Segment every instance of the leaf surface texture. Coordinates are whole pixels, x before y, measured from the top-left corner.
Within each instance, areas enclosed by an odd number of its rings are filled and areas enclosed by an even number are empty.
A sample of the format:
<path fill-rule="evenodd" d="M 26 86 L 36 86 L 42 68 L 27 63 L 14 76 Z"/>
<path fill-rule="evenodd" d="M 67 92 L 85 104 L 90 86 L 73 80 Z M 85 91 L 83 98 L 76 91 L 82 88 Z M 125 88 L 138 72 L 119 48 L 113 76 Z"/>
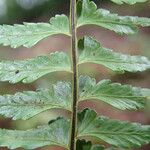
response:
<path fill-rule="evenodd" d="M 106 79 L 101 81 L 97 83 L 95 79 L 88 76 L 82 76 L 81 75 L 79 84 L 80 88 L 80 101 L 89 100 L 103 101 L 104 102 L 111 105 L 112 106 L 119 109 L 124 110 L 128 109 L 129 110 L 133 110 L 142 109 L 146 107 L 146 104 L 150 96 L 150 89 L 141 88 L 137 87 L 133 87 L 130 85 L 122 85 L 119 83 L 112 83 L 110 80 Z"/>
<path fill-rule="evenodd" d="M 88 0 L 80 0 L 78 3 L 77 7 L 78 17 L 78 27 L 85 25 L 96 25 L 113 31 L 120 34 L 133 34 L 137 32 L 139 26 L 145 27 L 150 26 L 150 18 L 133 16 L 120 16 L 117 14 L 109 13 L 111 12 L 105 9 L 97 9 L 97 8 L 96 4 L 92 1 Z"/>
<path fill-rule="evenodd" d="M 110 0 L 113 2 L 119 4 L 124 4 L 124 3 L 132 5 L 136 3 L 146 2 L 148 0 Z"/>
<path fill-rule="evenodd" d="M 68 132 L 70 128 L 69 123 L 67 120 L 63 119 L 58 119 L 57 121 L 53 121 L 50 125 L 41 126 L 35 129 L 31 129 L 26 131 L 12 130 L 0 129 L 0 146 L 3 147 L 7 147 L 10 149 L 15 149 L 21 147 L 25 149 L 33 149 L 49 145 L 50 146 L 54 146 L 52 145 L 63 147 L 68 149 L 69 134 Z"/>
<path fill-rule="evenodd" d="M 5 116 L 6 117 L 13 118 L 14 120 L 21 119 L 25 120 L 30 118 L 44 111 L 54 108 L 60 108 L 62 109 L 71 111 L 72 96 L 71 95 L 71 84 L 64 82 L 58 82 L 57 84 L 53 85 L 48 89 L 43 89 L 35 91 L 37 92 L 29 91 L 22 92 L 17 93 L 14 95 L 6 95 L 0 96 L 0 114 Z"/>
<path fill-rule="evenodd" d="M 24 83 L 30 83 L 47 74 L 52 72 L 61 71 L 66 71 L 71 72 L 71 62 L 69 57 L 66 53 L 62 52 L 54 52 L 56 53 L 52 53 L 46 56 L 38 56 L 38 57 L 26 60 L 7 61 L 1 61 L 0 64 L 0 81 L 8 81 L 12 83 L 16 83 L 21 81 Z"/>
<path fill-rule="evenodd" d="M 143 125 L 135 123 L 124 122 L 116 120 L 114 120 L 101 116 L 97 116 L 96 112 L 87 109 L 85 110 L 79 114 L 78 119 L 78 138 L 92 137 L 100 141 L 105 141 L 105 142 L 120 148 L 124 148 L 129 149 L 133 147 L 140 147 L 141 145 L 148 144 L 150 141 L 150 126 L 148 125 Z"/>
<path fill-rule="evenodd" d="M 23 25 L 17 24 L 13 25 L 15 26 L 7 25 L 1 25 L 0 28 L 0 44 L 6 46 L 10 45 L 12 48 L 16 48 L 22 46 L 26 47 L 28 48 L 33 46 L 39 42 L 41 40 L 47 37 L 52 35 L 61 34 L 70 35 L 69 30 L 69 21 L 67 16 L 63 15 L 56 15 L 56 16 L 51 18 L 49 23 L 24 23 Z"/>
<path fill-rule="evenodd" d="M 132 56 L 119 53 L 115 52 L 112 50 L 102 47 L 101 44 L 92 38 L 90 37 L 85 37 L 85 38 L 80 40 L 78 45 L 80 53 L 79 58 L 79 64 L 86 63 L 91 63 L 100 64 L 114 71 L 123 73 L 126 71 L 131 72 L 144 71 L 148 69 L 150 69 L 150 62 L 146 57 L 137 55 L 138 56 Z"/>

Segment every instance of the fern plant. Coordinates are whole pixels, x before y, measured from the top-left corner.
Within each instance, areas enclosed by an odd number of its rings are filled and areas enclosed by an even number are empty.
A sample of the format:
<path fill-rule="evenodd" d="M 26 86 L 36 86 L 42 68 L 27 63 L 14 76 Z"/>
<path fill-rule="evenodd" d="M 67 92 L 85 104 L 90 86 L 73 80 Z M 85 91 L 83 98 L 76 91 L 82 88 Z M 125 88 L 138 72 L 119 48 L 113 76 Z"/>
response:
<path fill-rule="evenodd" d="M 4 61 L 3 59 L 0 63 L 0 81 L 8 81 L 14 84 L 19 82 L 30 83 L 49 73 L 59 71 L 66 71 L 72 75 L 72 83 L 62 81 L 58 82 L 47 89 L 20 92 L 13 95 L 4 95 L 0 96 L 0 114 L 14 120 L 20 119 L 27 120 L 42 112 L 53 108 L 67 110 L 70 114 L 70 119 L 60 118 L 51 121 L 46 125 L 25 131 L 0 129 L 0 147 L 7 147 L 10 149 L 15 149 L 21 147 L 25 149 L 34 149 L 45 146 L 58 146 L 70 150 L 91 150 L 126 149 L 132 149 L 150 143 L 150 126 L 134 123 L 115 120 L 102 116 L 98 116 L 96 112 L 88 108 L 80 112 L 78 110 L 79 103 L 95 99 L 95 101 L 102 101 L 120 110 L 136 110 L 145 108 L 147 102 L 150 97 L 150 89 L 137 87 L 133 87 L 130 85 L 123 85 L 119 83 L 113 83 L 109 80 L 103 80 L 97 83 L 95 79 L 88 76 L 78 76 L 78 66 L 84 63 L 93 63 L 105 66 L 113 71 L 122 73 L 143 71 L 150 68 L 150 61 L 145 56 L 132 56 L 115 52 L 114 51 L 104 47 L 97 41 L 93 38 L 87 36 L 77 41 L 77 36 L 76 31 L 80 26 L 89 25 L 96 25 L 113 31 L 119 34 L 135 34 L 140 26 L 145 27 L 150 26 L 150 19 L 143 17 L 120 16 L 116 14 L 111 13 L 107 10 L 103 9 L 98 9 L 95 3 L 89 0 L 71 0 L 70 5 L 70 18 L 64 15 L 56 15 L 55 17 L 51 18 L 49 23 L 25 23 L 22 25 L 15 24 L 14 26 L 6 25 L 0 26 L 0 44 L 14 48 L 17 48 L 23 46 L 28 48 L 33 46 L 46 37 L 58 34 L 63 34 L 69 36 L 72 42 L 71 50 L 72 54 L 71 56 L 63 52 L 56 52 L 45 56 L 45 55 L 26 60 Z M 111 0 L 114 2 L 120 4 L 126 3 L 131 4 L 138 2 L 143 2 L 147 0 Z M 94 144 L 93 140 L 96 140 L 97 145 Z"/>

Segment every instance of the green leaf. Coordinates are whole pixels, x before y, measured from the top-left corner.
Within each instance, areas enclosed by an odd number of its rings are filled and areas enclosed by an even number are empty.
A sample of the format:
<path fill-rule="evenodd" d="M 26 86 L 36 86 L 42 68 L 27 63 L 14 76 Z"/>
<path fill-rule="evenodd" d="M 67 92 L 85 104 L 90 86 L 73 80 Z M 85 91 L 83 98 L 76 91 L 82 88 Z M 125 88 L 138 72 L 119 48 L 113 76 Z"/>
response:
<path fill-rule="evenodd" d="M 67 120 L 61 119 L 56 120 L 58 121 L 53 121 L 51 124 L 43 126 L 41 126 L 36 129 L 32 129 L 25 131 L 14 130 L 10 130 L 0 129 L 0 146 L 3 147 L 7 147 L 10 149 L 15 149 L 21 147 L 25 149 L 33 149 L 44 146 L 48 145 L 52 146 L 54 145 L 66 148 L 68 149 L 69 133 L 69 123 Z"/>
<path fill-rule="evenodd" d="M 22 93 L 17 93 L 14 95 L 8 95 L 0 96 L 0 115 L 4 115 L 6 117 L 13 118 L 14 120 L 21 119 L 25 120 L 30 118 L 44 111 L 55 108 L 65 109 L 66 110 L 71 111 L 72 96 L 71 95 L 71 84 L 64 82 L 59 82 L 55 85 L 53 85 L 49 88 L 51 89 L 42 89 L 35 92 L 31 91 L 26 91 Z"/>
<path fill-rule="evenodd" d="M 137 3 L 142 2 L 146 2 L 148 0 L 110 0 L 115 3 L 120 4 L 126 3 L 131 5 Z"/>
<path fill-rule="evenodd" d="M 89 100 L 93 100 L 102 101 L 113 106 L 114 107 L 123 110 L 127 109 L 132 110 L 140 109 L 145 108 L 148 97 L 150 97 L 150 89 L 144 89 L 136 87 L 133 87 L 129 85 L 122 85 L 118 83 L 113 83 L 109 80 L 103 80 L 97 83 L 95 79 L 91 78 L 88 76 L 81 76 L 79 80 L 80 97 L 79 100 L 82 101 Z M 144 92 L 147 91 L 147 93 Z"/>
<path fill-rule="evenodd" d="M 99 145 L 91 145 L 93 144 L 89 141 L 87 142 L 84 140 L 77 140 L 77 144 L 76 142 L 77 145 L 76 150 L 104 150 L 104 147 Z"/>
<path fill-rule="evenodd" d="M 24 83 L 30 83 L 47 74 L 52 72 L 59 71 L 66 71 L 71 72 L 71 62 L 69 56 L 63 52 L 54 52 L 56 53 L 52 53 L 46 56 L 41 56 L 34 58 L 26 60 L 6 61 L 1 61 L 0 64 L 0 81 L 8 81 L 12 83 L 16 83 L 20 81 L 21 81 Z"/>
<path fill-rule="evenodd" d="M 150 141 L 150 127 L 149 125 L 145 125 L 145 126 L 140 124 L 134 123 L 125 122 L 117 120 L 114 120 L 104 117 L 97 116 L 96 112 L 95 111 L 86 109 L 81 113 L 79 113 L 78 120 L 78 130 L 77 137 L 79 138 L 83 138 L 90 137 L 99 140 L 99 142 L 104 141 L 112 145 L 122 148 L 128 148 L 139 147 L 144 144 L 148 144 Z"/>
<path fill-rule="evenodd" d="M 95 3 L 90 1 L 91 0 L 80 0 L 78 3 L 77 7 L 78 17 L 78 22 L 77 20 L 78 27 L 85 25 L 95 25 L 117 32 L 115 33 L 126 34 L 131 34 L 136 33 L 139 26 L 145 27 L 150 26 L 150 18 L 140 17 L 134 16 L 136 17 L 128 16 L 118 16 L 118 14 L 113 14 L 108 11 L 109 10 L 101 9 L 97 9 L 97 7 Z"/>
<path fill-rule="evenodd" d="M 78 46 L 79 44 L 80 55 L 78 64 L 87 63 L 94 63 L 103 65 L 114 71 L 124 73 L 125 71 L 132 72 L 143 71 L 147 69 L 150 69 L 150 62 L 146 57 L 140 56 L 132 56 L 119 53 L 115 52 L 112 50 L 102 47 L 97 41 L 90 37 L 85 37 L 85 38 L 80 40 Z"/>
<path fill-rule="evenodd" d="M 25 23 L 22 25 L 15 24 L 14 26 L 8 25 L 6 25 L 0 26 L 0 44 L 6 46 L 10 45 L 12 48 L 16 48 L 22 46 L 28 47 L 28 48 L 33 46 L 39 42 L 41 40 L 47 37 L 52 35 L 61 34 L 70 35 L 69 30 L 69 21 L 67 16 L 63 15 L 56 15 L 56 16 L 50 19 L 50 23 Z"/>

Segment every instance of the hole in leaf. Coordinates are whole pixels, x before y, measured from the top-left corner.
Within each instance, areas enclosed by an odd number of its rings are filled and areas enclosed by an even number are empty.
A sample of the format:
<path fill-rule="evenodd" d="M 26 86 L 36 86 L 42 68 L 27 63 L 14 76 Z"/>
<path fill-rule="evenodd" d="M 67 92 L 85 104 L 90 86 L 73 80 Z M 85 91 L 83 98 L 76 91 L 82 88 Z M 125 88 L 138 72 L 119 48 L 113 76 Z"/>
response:
<path fill-rule="evenodd" d="M 15 74 L 18 74 L 19 72 L 19 70 L 15 71 Z"/>

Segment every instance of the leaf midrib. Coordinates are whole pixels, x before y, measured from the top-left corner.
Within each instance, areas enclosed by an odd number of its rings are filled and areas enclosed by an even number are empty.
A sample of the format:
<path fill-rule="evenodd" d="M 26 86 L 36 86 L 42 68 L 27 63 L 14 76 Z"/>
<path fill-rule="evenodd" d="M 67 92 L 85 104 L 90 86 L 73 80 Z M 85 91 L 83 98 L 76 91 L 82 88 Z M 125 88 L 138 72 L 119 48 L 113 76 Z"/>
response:
<path fill-rule="evenodd" d="M 70 66 L 63 68 L 65 67 L 58 67 L 52 66 L 41 68 L 44 66 L 40 66 L 42 67 L 38 69 L 31 69 L 33 68 L 29 69 L 19 69 L 18 68 L 19 72 L 18 74 L 21 72 L 27 72 L 25 71 L 34 72 L 39 72 L 39 70 L 43 71 L 44 70 L 50 72 L 52 72 L 53 69 L 53 72 L 56 68 L 57 70 L 55 71 L 60 70 L 62 70 L 70 72 L 73 72 L 71 71 L 71 67 L 68 67 Z M 14 69 L 15 70 L 6 70 L 4 71 L 14 72 L 18 69 Z M 1 75 L 1 71 L 0 73 Z M 50 69 L 51 69 L 51 70 L 50 71 Z M 2 73 L 3 73 L 3 72 L 2 71 Z"/>
<path fill-rule="evenodd" d="M 119 64 L 125 63 L 128 64 L 136 64 L 134 63 L 141 65 L 141 64 L 149 66 L 147 65 L 150 65 L 150 64 L 146 64 L 138 62 L 130 62 L 122 61 L 120 60 L 116 61 L 109 59 L 93 59 L 95 60 L 89 59 L 85 59 L 87 60 L 80 61 L 79 60 L 78 65 L 84 63 L 88 63 L 89 62 L 90 64 L 91 61 L 98 62 L 103 62 L 110 63 L 108 62 Z"/>
<path fill-rule="evenodd" d="M 81 100 L 85 98 L 96 98 L 103 97 L 101 98 L 105 97 L 103 98 L 107 97 L 120 98 L 145 98 L 148 96 L 124 96 L 112 95 L 108 95 L 104 94 L 96 95 L 95 93 L 95 96 L 88 95 L 84 97 L 83 96 Z"/>
<path fill-rule="evenodd" d="M 24 139 L 19 138 L 20 141 L 25 141 L 23 140 L 28 141 L 32 140 L 36 141 L 40 141 L 44 142 L 42 141 L 46 142 L 44 141 L 50 142 L 50 141 L 55 144 L 57 145 L 55 146 L 60 146 L 65 148 L 68 149 L 68 147 L 67 146 L 60 143 L 56 143 L 58 142 L 45 138 L 47 139 L 37 138 L 38 137 L 34 138 L 28 137 L 26 138 L 22 138 Z M 3 136 L 4 138 L 9 140 L 10 141 L 16 141 L 16 137 L 15 140 L 12 138 L 8 136 Z"/>
<path fill-rule="evenodd" d="M 10 103 L 6 104 L 0 104 L 0 107 L 7 106 L 15 106 L 13 107 L 18 106 L 25 106 L 23 107 L 31 106 L 35 106 L 33 107 L 38 106 L 43 107 L 41 106 L 46 107 L 44 106 L 48 107 L 54 106 L 55 107 L 63 108 L 67 109 L 61 105 L 56 105 L 51 103 L 43 104 L 39 104 L 35 103 L 37 104 L 34 103 L 22 104 L 15 103 L 13 104 L 8 104 Z M 49 105 L 50 106 L 48 106 L 48 105 Z"/>
<path fill-rule="evenodd" d="M 98 19 L 100 20 L 96 19 L 98 20 L 93 19 L 92 21 L 87 19 L 89 19 L 89 17 L 87 18 L 83 17 L 82 19 L 81 17 L 77 19 L 80 20 L 81 19 L 81 21 L 78 21 L 79 23 L 78 22 L 78 27 L 80 27 L 84 25 L 98 25 L 100 23 L 101 25 L 101 23 L 105 24 L 109 23 L 110 24 L 120 25 L 124 25 L 124 26 L 132 28 L 136 28 L 137 25 L 131 25 L 131 23 L 123 23 L 115 21 L 104 20 L 100 19 L 102 20 Z M 82 21 L 84 19 L 84 22 Z"/>
<path fill-rule="evenodd" d="M 119 133 L 119 136 L 126 135 L 133 135 L 134 136 L 135 135 L 144 136 L 146 134 L 143 134 L 141 135 L 141 131 L 140 133 L 134 132 L 129 132 L 131 133 L 128 132 L 127 134 L 127 131 L 123 132 L 114 131 L 112 132 L 113 131 L 109 132 L 100 131 L 102 132 L 98 131 L 96 132 L 90 132 L 86 133 L 86 132 L 80 135 L 79 134 L 79 138 L 81 136 L 91 136 L 91 134 L 96 135 L 106 134 L 111 135 L 118 135 Z M 84 128 L 84 130 L 85 130 L 85 129 Z M 89 133 L 90 133 L 90 134 L 89 135 Z"/>
<path fill-rule="evenodd" d="M 47 36 L 51 35 L 64 34 L 70 36 L 70 34 L 66 32 L 58 32 L 54 31 L 50 32 L 51 31 L 47 32 L 42 32 L 27 34 L 1 34 L 0 37 L 2 38 L 6 38 L 7 36 L 12 37 L 18 38 L 19 37 L 24 37 L 22 36 L 27 37 L 32 35 L 33 36 L 42 36 L 40 35 L 44 36 L 43 35 Z"/>

